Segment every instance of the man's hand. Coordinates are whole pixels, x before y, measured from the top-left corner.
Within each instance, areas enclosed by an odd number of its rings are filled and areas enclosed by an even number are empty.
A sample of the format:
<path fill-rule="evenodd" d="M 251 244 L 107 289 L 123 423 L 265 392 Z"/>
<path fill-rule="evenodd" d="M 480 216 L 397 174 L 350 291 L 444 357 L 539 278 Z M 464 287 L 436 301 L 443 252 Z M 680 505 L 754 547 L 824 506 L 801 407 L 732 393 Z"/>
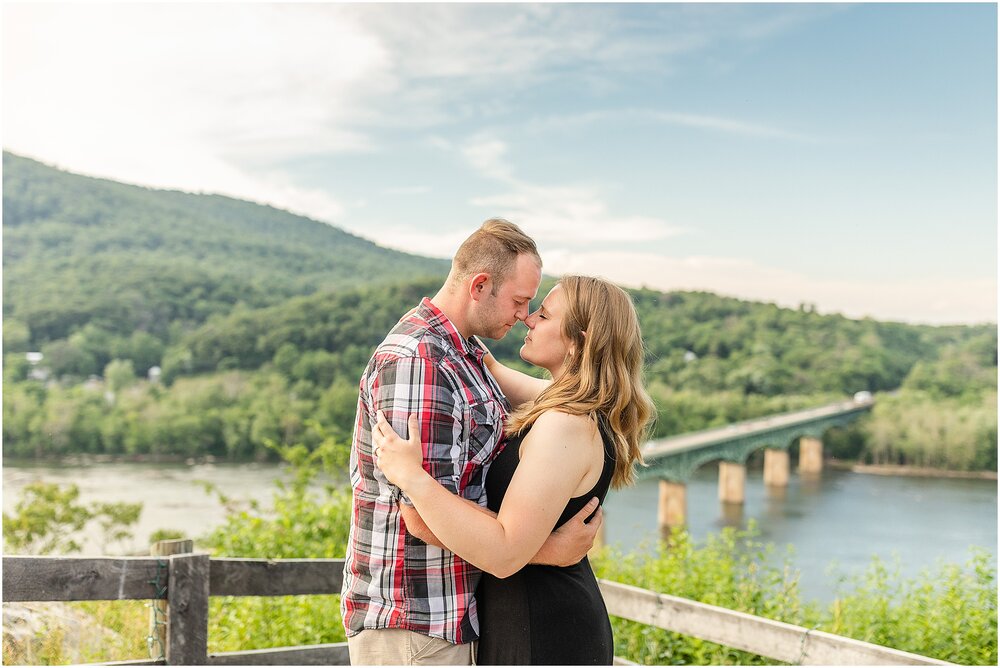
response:
<path fill-rule="evenodd" d="M 400 501 L 398 504 L 405 528 L 408 533 L 428 544 L 444 549 L 445 547 L 429 529 L 414 507 Z"/>
<path fill-rule="evenodd" d="M 575 564 L 582 560 L 592 547 L 603 520 L 602 509 L 598 508 L 598 499 L 594 497 L 572 518 L 552 533 L 529 563 L 564 567 Z M 594 512 L 593 518 L 588 522 L 584 521 Z"/>

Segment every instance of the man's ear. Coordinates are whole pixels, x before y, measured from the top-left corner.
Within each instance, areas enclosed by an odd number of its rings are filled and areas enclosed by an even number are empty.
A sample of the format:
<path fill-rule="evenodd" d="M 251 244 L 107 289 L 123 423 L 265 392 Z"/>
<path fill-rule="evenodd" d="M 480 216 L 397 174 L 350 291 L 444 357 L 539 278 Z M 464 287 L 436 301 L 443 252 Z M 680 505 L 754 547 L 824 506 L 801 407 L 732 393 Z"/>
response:
<path fill-rule="evenodd" d="M 479 301 L 490 289 L 490 274 L 482 272 L 472 277 L 469 284 L 470 294 L 471 298 L 475 301 Z"/>

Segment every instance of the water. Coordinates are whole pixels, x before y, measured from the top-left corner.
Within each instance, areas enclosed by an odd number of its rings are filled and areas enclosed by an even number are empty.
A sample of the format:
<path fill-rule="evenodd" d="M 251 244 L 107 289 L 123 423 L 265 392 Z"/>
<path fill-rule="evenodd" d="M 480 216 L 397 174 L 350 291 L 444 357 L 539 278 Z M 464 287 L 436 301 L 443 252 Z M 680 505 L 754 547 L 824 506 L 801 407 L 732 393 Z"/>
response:
<path fill-rule="evenodd" d="M 699 540 L 725 526 L 744 526 L 754 518 L 764 540 L 776 544 L 779 559 L 788 543 L 794 546 L 793 564 L 800 570 L 803 596 L 828 601 L 834 596 L 836 579 L 829 571 L 833 563 L 840 574 L 861 573 L 875 554 L 887 560 L 899 555 L 901 573 L 914 576 L 940 559 L 951 562 L 966 562 L 970 545 L 984 546 L 997 559 L 997 481 L 889 477 L 825 470 L 819 479 L 810 481 L 793 474 L 783 497 L 767 493 L 760 469 L 747 472 L 746 501 L 741 510 L 723 507 L 717 499 L 717 479 L 714 467 L 706 465 L 688 483 L 688 518 L 691 534 Z M 271 464 L 162 465 L 118 463 L 65 466 L 6 463 L 3 469 L 3 511 L 12 512 L 23 487 L 33 480 L 79 485 L 82 502 L 143 501 L 143 511 L 131 542 L 104 546 L 98 532 L 84 537 L 84 553 L 93 555 L 147 552 L 150 534 L 157 529 L 176 529 L 195 539 L 222 523 L 227 510 L 199 481 L 209 482 L 234 500 L 268 502 L 274 490 L 274 481 L 285 476 L 281 467 Z M 611 494 L 606 503 L 606 541 L 632 550 L 657 539 L 658 481 L 650 480 Z"/>
<path fill-rule="evenodd" d="M 793 562 L 802 574 L 800 582 L 803 597 L 829 601 L 835 596 L 836 576 L 863 572 L 876 555 L 887 561 L 899 556 L 901 574 L 912 576 L 940 560 L 963 563 L 970 557 L 969 546 L 986 547 L 997 562 L 997 481 L 984 480 L 890 477 L 825 469 L 818 479 L 809 480 L 793 474 L 783 495 L 770 492 L 763 483 L 762 470 L 748 469 L 743 507 L 725 507 L 718 500 L 718 477 L 714 465 L 700 468 L 687 486 L 688 526 L 696 541 L 726 526 L 746 527 L 754 519 L 764 541 L 776 544 L 776 562 L 783 558 L 786 544 L 794 546 Z M 657 527 L 658 481 L 646 480 L 629 489 L 613 492 L 606 502 L 606 542 L 629 548 L 643 541 L 654 542 L 659 534 Z"/>
<path fill-rule="evenodd" d="M 13 512 L 22 490 L 28 483 L 37 480 L 63 485 L 76 484 L 80 490 L 80 503 L 103 502 L 142 502 L 143 506 L 139 521 L 133 528 L 134 539 L 124 544 L 103 545 L 99 530 L 82 536 L 83 555 L 148 553 L 150 534 L 159 529 L 179 530 L 187 537 L 197 538 L 223 523 L 227 510 L 216 494 L 207 491 L 205 483 L 212 485 L 223 495 L 246 506 L 250 500 L 269 501 L 275 489 L 274 481 L 287 478 L 280 466 L 272 464 L 202 464 L 198 465 L 113 463 L 74 465 L 39 465 L 20 463 L 12 465 L 5 463 L 3 469 L 3 512 Z"/>

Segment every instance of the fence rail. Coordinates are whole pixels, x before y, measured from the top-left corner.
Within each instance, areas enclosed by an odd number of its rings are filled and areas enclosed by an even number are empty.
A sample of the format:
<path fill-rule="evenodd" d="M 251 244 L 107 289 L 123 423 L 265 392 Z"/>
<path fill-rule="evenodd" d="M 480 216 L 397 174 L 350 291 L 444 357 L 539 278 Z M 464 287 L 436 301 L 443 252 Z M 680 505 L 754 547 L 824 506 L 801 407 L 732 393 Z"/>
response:
<path fill-rule="evenodd" d="M 161 557 L 78 558 L 3 556 L 3 602 L 161 599 L 167 602 L 166 659 L 161 661 L 135 659 L 105 665 L 349 665 L 346 643 L 207 654 L 208 604 L 210 596 L 270 596 L 340 594 L 344 559 L 307 559 L 279 560 L 212 558 L 204 554 L 178 554 Z M 808 665 L 952 665 L 940 660 L 780 622 L 601 579 L 600 584 L 609 614 L 789 663 Z"/>
<path fill-rule="evenodd" d="M 878 645 L 678 597 L 654 592 L 611 581 L 601 580 L 600 587 L 610 615 L 639 622 L 796 665 L 952 665 L 939 660 Z"/>

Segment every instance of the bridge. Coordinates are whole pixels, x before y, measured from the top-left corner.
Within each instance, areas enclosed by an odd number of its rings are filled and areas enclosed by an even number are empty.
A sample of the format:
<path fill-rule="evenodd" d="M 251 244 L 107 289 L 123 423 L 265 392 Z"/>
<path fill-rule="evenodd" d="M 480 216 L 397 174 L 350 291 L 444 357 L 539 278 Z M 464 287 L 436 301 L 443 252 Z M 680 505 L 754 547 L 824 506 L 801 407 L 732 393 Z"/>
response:
<path fill-rule="evenodd" d="M 859 393 L 854 399 L 805 410 L 795 411 L 731 424 L 724 427 L 689 433 L 648 443 L 642 451 L 647 467 L 637 470 L 638 478 L 660 478 L 659 525 L 664 528 L 683 524 L 686 516 L 686 483 L 697 469 L 708 462 L 719 460 L 719 498 L 723 503 L 743 504 L 745 497 L 746 462 L 752 453 L 764 448 L 764 481 L 767 486 L 784 487 L 788 485 L 790 468 L 789 449 L 794 443 L 799 442 L 799 472 L 803 475 L 819 475 L 823 464 L 822 436 L 829 428 L 846 426 L 871 409 L 874 403 L 868 393 Z"/>

